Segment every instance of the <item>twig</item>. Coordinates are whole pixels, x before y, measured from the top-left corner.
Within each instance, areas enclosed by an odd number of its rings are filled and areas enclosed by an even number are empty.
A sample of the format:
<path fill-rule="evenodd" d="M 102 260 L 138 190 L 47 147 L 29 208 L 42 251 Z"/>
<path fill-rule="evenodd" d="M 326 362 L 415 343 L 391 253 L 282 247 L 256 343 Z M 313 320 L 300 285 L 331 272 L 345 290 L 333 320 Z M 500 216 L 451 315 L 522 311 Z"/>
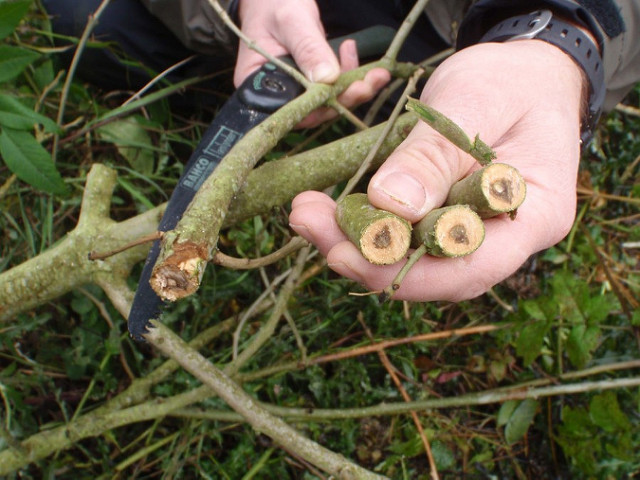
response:
<path fill-rule="evenodd" d="M 67 76 L 61 92 L 59 107 L 56 122 L 60 126 L 62 126 L 67 100 L 74 75 L 85 47 L 90 35 L 97 24 L 99 18 L 108 5 L 111 0 L 103 0 L 94 13 L 89 15 L 88 21 L 80 38 L 70 65 L 68 69 Z M 55 164 L 56 161 L 58 148 L 59 136 L 56 132 L 54 139 L 52 149 L 52 159 Z"/>
<path fill-rule="evenodd" d="M 172 65 L 161 72 L 153 78 L 145 85 L 141 89 L 136 92 L 121 105 L 123 107 L 127 105 L 136 100 L 140 99 L 144 93 L 145 93 L 154 85 L 164 78 L 170 73 L 181 67 L 189 62 L 196 57 L 192 55 Z"/>
<path fill-rule="evenodd" d="M 349 349 L 329 354 L 311 357 L 308 360 L 304 365 L 299 362 L 293 362 L 274 366 L 263 369 L 260 375 L 271 375 L 279 373 L 283 371 L 327 363 L 377 352 L 381 350 L 397 346 L 419 342 L 430 341 L 451 338 L 462 336 L 487 333 L 505 328 L 510 325 L 481 325 L 479 326 L 428 333 L 405 338 L 388 340 Z M 252 374 L 243 374 L 239 378 L 244 382 L 256 379 Z"/>
<path fill-rule="evenodd" d="M 285 258 L 289 255 L 299 250 L 303 247 L 309 245 L 307 241 L 301 237 L 297 236 L 291 239 L 287 244 L 276 251 L 262 257 L 253 259 L 245 258 L 237 258 L 226 255 L 219 251 L 215 253 L 212 262 L 223 267 L 232 269 L 241 270 L 255 269 L 270 265 Z"/>
<path fill-rule="evenodd" d="M 292 294 L 297 284 L 297 280 L 302 272 L 310 249 L 309 245 L 300 251 L 296 260 L 296 264 L 292 269 L 285 283 L 280 291 L 272 313 L 269 318 L 254 337 L 249 345 L 226 367 L 225 371 L 229 375 L 235 375 L 239 370 L 272 336 Z"/>
<path fill-rule="evenodd" d="M 131 248 L 158 240 L 162 238 L 164 232 L 156 231 L 156 232 L 146 235 L 115 249 L 105 252 L 101 252 L 91 251 L 88 255 L 88 260 L 103 260 L 112 256 L 130 249 Z"/>
<path fill-rule="evenodd" d="M 623 113 L 638 117 L 640 117 L 640 109 L 629 105 L 621 104 L 616 105 L 615 110 L 619 111 Z"/>
<path fill-rule="evenodd" d="M 258 305 L 265 300 L 265 298 L 272 295 L 274 290 L 282 281 L 286 280 L 291 273 L 290 268 L 274 279 L 247 310 L 240 318 L 233 334 L 232 355 L 232 360 L 236 360 L 239 352 L 239 344 L 241 335 L 245 325 L 251 316 L 253 312 L 254 305 Z"/>
<path fill-rule="evenodd" d="M 594 391 L 613 389 L 626 389 L 640 386 L 640 377 L 635 376 L 623 378 L 566 384 L 535 388 L 522 388 L 516 385 L 508 389 L 493 390 L 444 398 L 434 398 L 423 400 L 407 402 L 389 403 L 384 402 L 380 404 L 368 407 L 339 409 L 326 409 L 292 408 L 262 404 L 264 408 L 273 414 L 293 421 L 316 422 L 375 417 L 393 415 L 402 415 L 415 411 L 427 412 L 432 410 L 454 408 L 459 408 L 500 403 L 510 400 L 536 399 L 550 397 L 583 393 Z M 194 418 L 217 420 L 235 422 L 243 420 L 240 416 L 220 411 L 189 410 L 175 410 L 176 415 Z"/>
<path fill-rule="evenodd" d="M 396 275 L 391 284 L 379 293 L 379 301 L 384 302 L 391 298 L 394 293 L 399 289 L 402 282 L 410 270 L 427 252 L 427 246 L 423 243 L 415 250 L 411 254 L 401 269 Z"/>
<path fill-rule="evenodd" d="M 496 152 L 476 135 L 473 143 L 465 132 L 453 121 L 442 113 L 416 99 L 409 98 L 406 106 L 407 110 L 414 111 L 420 118 L 454 145 L 470 155 L 483 166 L 486 165 L 496 158 Z"/>
<path fill-rule="evenodd" d="M 406 100 L 415 90 L 416 84 L 423 70 L 417 70 L 408 82 L 402 95 L 391 114 L 382 132 L 371 148 L 368 154 L 357 171 L 349 180 L 343 191 L 339 196 L 338 200 L 342 199 L 351 193 L 364 174 L 371 168 L 371 164 L 382 144 L 393 127 L 403 107 Z"/>
<path fill-rule="evenodd" d="M 411 411 L 410 414 L 412 418 L 425 449 L 426 456 L 430 466 L 432 480 L 439 480 L 439 476 L 435 462 L 432 453 L 430 444 L 416 411 Z M 405 402 L 412 402 L 411 398 L 402 384 L 396 372 L 398 370 L 393 366 L 384 349 L 377 352 L 380 360 L 392 379 L 397 388 L 401 394 Z M 374 337 L 365 322 L 363 317 L 362 312 L 358 312 L 358 319 L 369 339 L 373 342 L 375 341 Z"/>
<path fill-rule="evenodd" d="M 379 479 L 383 477 L 368 471 L 332 451 L 325 448 L 302 435 L 279 418 L 268 412 L 261 404 L 251 397 L 237 384 L 196 351 L 191 348 L 178 336 L 160 322 L 152 321 L 153 326 L 145 337 L 149 342 L 166 355 L 177 360 L 180 365 L 199 379 L 242 416 L 257 432 L 266 434 L 285 448 L 294 451 L 304 459 L 338 478 L 350 479 L 354 478 L 371 479 Z"/>
<path fill-rule="evenodd" d="M 357 129 L 361 131 L 365 130 L 370 127 L 354 114 L 346 107 L 340 103 L 337 99 L 331 99 L 327 102 L 327 106 L 335 109 L 337 113 L 345 118 Z"/>
<path fill-rule="evenodd" d="M 418 0 L 412 8 L 407 16 L 398 30 L 391 44 L 388 48 L 383 58 L 390 61 L 395 62 L 399 52 L 406 39 L 418 18 L 422 15 L 424 15 L 424 10 L 430 0 Z"/>
<path fill-rule="evenodd" d="M 597 191 L 587 188 L 581 186 L 577 186 L 577 193 L 580 194 L 596 198 L 604 198 L 602 199 L 617 201 L 636 205 L 640 205 L 640 199 L 634 198 L 630 196 L 623 196 L 605 193 Z"/>
<path fill-rule="evenodd" d="M 216 12 L 233 33 L 239 37 L 249 48 L 257 52 L 285 72 L 303 86 L 308 89 L 313 84 L 308 79 L 297 70 L 285 62 L 270 54 L 263 49 L 254 41 L 248 37 L 237 27 L 224 8 L 219 3 L 217 0 L 207 0 L 209 4 Z"/>
<path fill-rule="evenodd" d="M 397 78 L 392 82 L 377 96 L 364 118 L 364 123 L 370 125 L 373 121 L 384 104 L 388 101 L 390 96 L 405 83 L 406 79 L 404 78 Z M 454 49 L 450 48 L 432 56 L 421 62 L 416 66 L 416 70 L 421 68 L 426 72 L 422 75 L 430 75 L 434 69 L 432 65 L 439 62 L 453 53 Z"/>

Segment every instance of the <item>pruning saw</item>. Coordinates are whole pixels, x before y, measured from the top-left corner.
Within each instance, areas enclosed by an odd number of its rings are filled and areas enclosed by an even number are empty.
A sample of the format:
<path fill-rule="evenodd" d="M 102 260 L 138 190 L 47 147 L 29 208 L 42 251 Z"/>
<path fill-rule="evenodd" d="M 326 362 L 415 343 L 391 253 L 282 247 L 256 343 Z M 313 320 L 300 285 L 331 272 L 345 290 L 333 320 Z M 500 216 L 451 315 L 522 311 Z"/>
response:
<path fill-rule="evenodd" d="M 171 196 L 157 230 L 163 232 L 174 229 L 198 190 L 233 146 L 251 129 L 263 121 L 275 111 L 298 96 L 302 91 L 303 87 L 281 69 L 268 62 L 248 77 L 229 98 L 221 108 L 191 155 Z M 155 240 L 148 254 L 144 265 L 128 319 L 128 329 L 133 339 L 142 341 L 152 319 L 158 319 L 162 313 L 164 302 L 150 286 L 150 278 L 161 249 L 161 240 Z M 390 27 L 374 26 L 350 35 L 328 41 L 336 53 L 340 44 L 347 39 L 356 39 L 359 58 L 373 57 L 382 54 L 395 35 L 395 30 Z M 289 56 L 283 60 L 293 63 Z"/>

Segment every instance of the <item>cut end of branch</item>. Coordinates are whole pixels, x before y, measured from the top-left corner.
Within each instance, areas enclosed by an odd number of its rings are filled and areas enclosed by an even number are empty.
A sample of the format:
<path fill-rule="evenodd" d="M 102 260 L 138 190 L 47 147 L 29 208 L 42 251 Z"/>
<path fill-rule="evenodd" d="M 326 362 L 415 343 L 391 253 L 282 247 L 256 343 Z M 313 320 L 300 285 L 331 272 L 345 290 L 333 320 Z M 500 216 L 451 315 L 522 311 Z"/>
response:
<path fill-rule="evenodd" d="M 446 201 L 446 205 L 467 204 L 483 218 L 490 218 L 502 213 L 513 212 L 523 203 L 526 195 L 526 183 L 516 168 L 506 164 L 494 163 L 480 169 L 453 185 Z"/>
<path fill-rule="evenodd" d="M 405 220 L 398 216 L 386 211 L 378 209 L 369 204 L 366 194 L 358 193 L 348 195 L 338 202 L 336 210 L 336 219 L 341 229 L 358 248 L 365 259 L 374 264 L 385 265 L 396 263 L 406 255 L 411 241 L 411 225 Z"/>
<path fill-rule="evenodd" d="M 410 231 L 407 227 L 406 222 L 398 218 L 388 217 L 372 222 L 364 231 L 360 240 L 360 248 L 363 255 L 368 261 L 375 264 L 384 265 L 396 263 L 404 257 L 409 247 L 411 238 Z"/>
<path fill-rule="evenodd" d="M 464 209 L 453 209 L 442 216 L 437 223 L 435 230 L 435 235 L 437 243 L 440 247 L 443 253 L 447 256 L 455 257 L 470 254 L 478 248 L 484 239 L 484 227 L 480 218 L 469 210 Z"/>
<path fill-rule="evenodd" d="M 515 210 L 523 203 L 526 193 L 526 188 L 524 180 L 517 170 L 509 165 L 496 163 L 488 166 L 482 180 L 482 188 L 490 208 L 497 212 L 510 212 Z"/>
<path fill-rule="evenodd" d="M 192 242 L 186 242 L 182 243 L 174 243 L 174 252 L 154 268 L 150 281 L 151 286 L 156 293 L 162 298 L 169 301 L 174 301 L 192 294 L 199 288 L 200 280 L 207 261 L 207 256 L 201 247 Z"/>
<path fill-rule="evenodd" d="M 443 257 L 458 257 L 473 253 L 481 244 L 484 239 L 485 230 L 482 220 L 473 210 L 466 205 L 455 205 L 434 210 L 416 225 L 414 229 L 415 235 L 415 241 L 421 241 L 427 248 L 427 252 L 431 255 Z"/>

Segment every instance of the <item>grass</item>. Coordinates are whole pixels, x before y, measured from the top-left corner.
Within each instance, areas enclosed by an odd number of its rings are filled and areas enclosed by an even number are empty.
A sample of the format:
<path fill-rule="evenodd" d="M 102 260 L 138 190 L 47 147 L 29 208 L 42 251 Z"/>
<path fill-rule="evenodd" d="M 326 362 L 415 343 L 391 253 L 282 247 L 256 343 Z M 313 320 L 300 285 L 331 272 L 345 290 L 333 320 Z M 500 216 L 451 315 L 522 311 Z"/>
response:
<path fill-rule="evenodd" d="M 402 405 L 405 401 L 378 354 L 360 354 L 372 342 L 396 340 L 478 326 L 495 326 L 494 331 L 400 344 L 384 350 L 407 395 L 414 401 L 444 402 L 417 412 L 441 478 L 632 478 L 640 473 L 640 391 L 638 387 L 603 389 L 589 382 L 638 378 L 640 337 L 638 242 L 640 238 L 638 164 L 640 153 L 640 91 L 638 87 L 624 101 L 631 109 L 616 111 L 603 120 L 594 142 L 585 152 L 580 179 L 579 220 L 566 240 L 530 260 L 523 268 L 488 295 L 458 304 L 379 304 L 374 297 L 352 297 L 353 284 L 330 273 L 317 256 L 307 261 L 306 275 L 287 305 L 296 331 L 286 321 L 241 371 L 245 390 L 265 403 L 302 412 L 329 411 L 339 419 L 319 421 L 289 410 L 280 412 L 297 428 L 321 444 L 391 478 L 428 479 L 429 466 L 422 439 L 410 415 L 383 412 L 362 418 L 347 410 L 379 405 Z M 111 213 L 113 219 L 127 219 L 165 200 L 181 171 L 181 163 L 206 127 L 205 117 L 176 115 L 163 98 L 108 124 L 119 141 L 92 126 L 118 109 L 112 96 L 75 80 L 68 93 L 65 120 L 75 124 L 60 137 L 56 166 L 71 193 L 54 197 L 17 180 L 10 183 L 11 171 L 0 163 L 0 185 L 11 183 L 0 197 L 0 272 L 26 261 L 58 243 L 78 222 L 83 185 L 92 162 L 110 165 L 119 172 Z M 6 450 L 28 437 L 89 416 L 128 387 L 135 378 L 147 378 L 166 361 L 147 345 L 134 343 L 126 334 L 126 322 L 97 285 L 87 285 L 2 324 L 0 334 L 1 447 Z M 107 430 L 11 474 L 9 478 L 323 478 L 315 469 L 236 418 L 223 419 L 229 410 L 218 398 L 209 398 L 173 413 Z M 163 321 L 188 341 L 212 325 L 226 326 L 199 350 L 219 366 L 232 360 L 232 335 L 239 316 L 294 259 L 288 258 L 257 272 L 209 268 L 199 293 L 171 307 Z M 0 87 L 49 118 L 56 118 L 62 88 L 54 53 L 47 53 Z M 246 221 L 224 232 L 219 243 L 225 252 L 239 256 L 260 256 L 288 241 L 286 207 Z M 198 380 L 179 368 L 153 385 L 146 400 L 161 399 L 167 402 L 200 386 Z M 49 46 L 42 17 L 34 11 L 4 43 L 11 46 L 24 42 Z M 548 396 L 523 401 L 514 394 L 520 385 L 559 388 Z M 248 319 L 238 340 L 241 349 L 258 330 L 268 313 Z M 309 132 L 296 132 L 272 155 L 277 158 L 305 139 Z M 346 126 L 339 122 L 318 138 L 318 143 L 341 136 Z M 498 395 L 502 400 L 480 405 L 469 394 Z M 326 360 L 301 369 L 301 341 L 309 358 Z M 136 267 L 128 280 L 134 289 L 141 265 Z M 327 356 L 347 351 L 352 353 L 332 362 Z M 577 393 L 562 392 L 565 385 L 576 385 Z M 51 139 L 43 136 L 43 145 L 51 148 Z M 453 406 L 460 397 L 466 404 Z"/>

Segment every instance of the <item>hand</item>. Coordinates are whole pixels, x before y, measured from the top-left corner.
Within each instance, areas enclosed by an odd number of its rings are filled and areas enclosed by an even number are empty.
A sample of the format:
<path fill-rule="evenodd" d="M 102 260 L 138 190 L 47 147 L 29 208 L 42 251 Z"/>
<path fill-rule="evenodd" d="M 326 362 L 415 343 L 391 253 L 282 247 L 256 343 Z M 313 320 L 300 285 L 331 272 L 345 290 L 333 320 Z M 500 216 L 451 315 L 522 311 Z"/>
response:
<path fill-rule="evenodd" d="M 304 75 L 313 82 L 332 83 L 337 79 L 341 72 L 356 68 L 359 64 L 355 42 L 346 40 L 340 47 L 340 62 L 336 57 L 326 40 L 317 5 L 314 0 L 241 0 L 239 7 L 239 15 L 243 32 L 265 50 L 274 56 L 291 55 Z M 339 96 L 338 100 L 348 109 L 370 100 L 390 79 L 389 72 L 383 69 L 373 69 L 360 81 L 355 82 Z M 244 79 L 266 61 L 261 55 L 241 43 L 239 48 L 234 77 L 234 82 L 237 87 Z M 319 109 L 301 122 L 300 127 L 311 127 L 331 118 L 336 113 L 329 109 Z"/>
<path fill-rule="evenodd" d="M 447 259 L 426 256 L 412 268 L 393 298 L 421 301 L 443 300 L 458 301 L 478 296 L 514 272 L 532 254 L 558 242 L 569 232 L 575 216 L 576 198 L 576 181 L 580 150 L 579 136 L 583 83 L 583 73 L 573 60 L 556 47 L 538 40 L 524 40 L 500 44 L 479 44 L 456 53 L 435 70 L 420 99 L 450 117 L 472 138 L 477 134 L 496 151 L 498 161 L 517 167 L 527 182 L 527 196 L 514 221 L 504 215 L 487 220 L 485 241 L 476 252 L 466 257 Z M 371 204 L 400 215 L 413 223 L 444 202 L 451 185 L 479 167 L 471 157 L 457 149 L 423 122 L 419 122 L 410 134 L 372 178 L 367 191 Z M 317 192 L 304 192 L 294 199 L 290 222 L 295 231 L 316 245 L 334 271 L 366 285 L 370 290 L 380 290 L 390 285 L 401 265 L 377 266 L 368 263 L 340 231 L 334 218 L 335 204 L 330 198 Z"/>

